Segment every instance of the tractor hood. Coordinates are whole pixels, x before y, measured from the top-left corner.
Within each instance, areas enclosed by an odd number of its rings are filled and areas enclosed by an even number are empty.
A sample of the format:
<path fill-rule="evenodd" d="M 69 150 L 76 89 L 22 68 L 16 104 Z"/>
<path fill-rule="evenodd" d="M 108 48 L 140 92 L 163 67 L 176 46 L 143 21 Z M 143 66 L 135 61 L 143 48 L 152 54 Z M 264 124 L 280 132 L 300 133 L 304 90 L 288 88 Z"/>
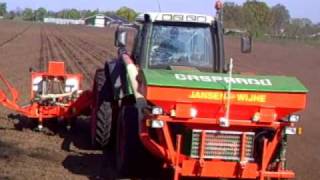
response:
<path fill-rule="evenodd" d="M 143 71 L 145 82 L 147 86 L 169 87 L 184 88 L 200 89 L 215 90 L 227 90 L 228 85 L 231 81 L 233 91 L 247 91 L 270 92 L 295 93 L 307 93 L 308 91 L 304 85 L 295 77 L 279 76 L 268 76 L 246 75 L 242 75 L 234 74 L 232 78 L 229 78 L 228 74 L 214 73 L 207 73 L 195 71 L 180 71 L 166 70 L 144 69 Z"/>

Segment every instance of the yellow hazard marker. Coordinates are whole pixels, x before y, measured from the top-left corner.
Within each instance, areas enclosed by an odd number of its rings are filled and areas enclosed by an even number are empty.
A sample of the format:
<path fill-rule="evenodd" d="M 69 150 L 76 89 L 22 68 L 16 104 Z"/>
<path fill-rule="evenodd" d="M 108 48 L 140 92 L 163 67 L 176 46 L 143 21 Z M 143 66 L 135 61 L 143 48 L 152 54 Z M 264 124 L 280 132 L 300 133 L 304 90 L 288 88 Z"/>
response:
<path fill-rule="evenodd" d="M 146 125 L 147 127 L 151 127 L 151 120 L 146 120 Z"/>
<path fill-rule="evenodd" d="M 301 127 L 300 126 L 297 130 L 297 135 L 302 135 L 303 131 L 303 128 Z"/>

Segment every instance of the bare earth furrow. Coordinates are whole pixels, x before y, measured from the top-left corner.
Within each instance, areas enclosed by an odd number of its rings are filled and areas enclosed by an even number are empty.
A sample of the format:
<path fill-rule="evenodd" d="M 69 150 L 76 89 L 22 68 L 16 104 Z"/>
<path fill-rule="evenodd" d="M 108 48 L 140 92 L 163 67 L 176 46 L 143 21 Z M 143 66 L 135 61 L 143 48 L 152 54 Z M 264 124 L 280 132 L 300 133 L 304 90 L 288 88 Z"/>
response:
<path fill-rule="evenodd" d="M 84 57 L 87 58 L 85 59 L 96 66 L 94 68 L 102 67 L 104 63 L 104 58 L 105 60 L 106 55 L 97 54 L 96 52 L 92 51 L 92 47 L 88 47 L 85 42 L 79 41 L 80 39 L 68 33 L 65 33 L 69 31 L 61 31 L 61 29 L 56 29 L 61 33 L 59 34 L 63 34 L 64 40 L 66 40 L 73 48 L 77 49 L 80 54 Z"/>
<path fill-rule="evenodd" d="M 56 40 L 52 35 L 50 37 L 50 34 L 47 38 L 50 45 L 50 46 L 54 46 L 55 48 L 55 50 L 57 54 L 56 57 L 59 58 L 54 60 L 58 60 L 63 61 L 66 63 L 67 69 L 68 72 L 73 73 L 77 71 L 74 67 L 75 66 L 71 66 L 69 62 L 65 60 L 69 58 L 68 57 L 67 55 L 59 44 Z M 53 60 L 52 58 L 51 60 Z"/>
<path fill-rule="evenodd" d="M 110 59 L 115 55 L 114 50 L 114 49 L 107 46 L 108 45 L 110 45 L 109 41 L 113 42 L 113 38 L 109 38 L 110 34 L 114 34 L 112 29 L 107 29 L 107 31 L 106 32 L 109 36 L 101 36 L 101 34 L 105 34 L 104 33 L 98 34 L 99 33 L 95 34 L 100 36 L 99 37 L 95 37 L 95 39 L 104 39 L 105 45 L 98 44 L 97 41 L 93 41 L 89 38 L 83 38 L 82 35 L 90 35 L 93 33 L 89 31 L 88 27 L 81 27 L 77 28 L 78 33 L 76 33 L 69 28 L 64 28 L 65 34 L 69 37 L 83 48 L 98 58 L 104 63 L 106 59 Z"/>
<path fill-rule="evenodd" d="M 39 68 L 41 71 L 45 71 L 46 69 L 46 65 L 48 61 L 51 57 L 49 57 L 47 37 L 44 27 L 41 27 L 40 32 L 41 45 L 40 46 L 40 55 L 39 64 Z"/>
<path fill-rule="evenodd" d="M 48 43 L 48 47 L 50 54 L 51 59 L 49 60 L 58 60 L 62 57 L 60 56 L 59 55 L 59 50 L 58 52 L 57 47 L 60 46 L 56 43 L 53 43 L 52 35 L 48 33 L 47 32 L 47 36 L 46 38 Z"/>
<path fill-rule="evenodd" d="M 112 53 L 106 50 L 106 48 L 103 48 L 94 44 L 90 44 L 89 42 L 85 41 L 80 38 L 74 38 L 75 41 L 78 41 L 78 45 L 79 43 L 81 47 L 82 48 L 86 50 L 91 54 L 96 57 L 97 60 L 104 62 L 106 57 L 112 57 Z"/>
<path fill-rule="evenodd" d="M 93 80 L 93 74 L 91 74 L 85 64 L 80 60 L 81 58 L 76 51 L 74 51 L 70 45 L 65 42 L 65 40 L 54 33 L 52 33 L 52 35 L 55 39 L 56 40 L 58 45 L 61 47 L 60 51 L 63 51 L 66 55 L 67 56 L 64 60 L 67 62 L 67 66 L 71 67 L 75 67 L 79 70 L 78 72 L 83 74 L 84 77 L 87 85 Z"/>
<path fill-rule="evenodd" d="M 98 60 L 102 58 L 100 57 L 98 57 L 91 53 L 87 51 L 87 49 L 82 48 L 81 44 L 73 40 L 75 39 L 69 39 L 68 36 L 66 36 L 60 32 L 59 34 L 61 38 L 62 36 L 63 38 L 63 40 L 71 47 L 80 54 L 78 55 L 82 57 L 81 58 L 86 60 L 86 62 L 91 62 L 89 63 L 95 66 L 93 67 L 98 67 L 102 66 L 102 65 L 101 61 Z"/>
<path fill-rule="evenodd" d="M 31 28 L 32 24 L 31 24 L 25 28 L 20 32 L 16 34 L 7 40 L 1 43 L 0 44 L 0 48 L 4 47 L 8 45 L 15 40 L 20 37 L 27 31 Z"/>

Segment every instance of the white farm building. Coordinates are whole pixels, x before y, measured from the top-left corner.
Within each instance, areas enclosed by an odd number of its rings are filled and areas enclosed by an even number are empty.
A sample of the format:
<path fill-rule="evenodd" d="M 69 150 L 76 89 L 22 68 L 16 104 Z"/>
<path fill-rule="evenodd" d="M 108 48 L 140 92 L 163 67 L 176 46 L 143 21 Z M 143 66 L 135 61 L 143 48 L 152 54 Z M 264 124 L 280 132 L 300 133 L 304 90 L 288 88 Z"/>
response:
<path fill-rule="evenodd" d="M 103 14 L 96 14 L 98 15 L 91 16 L 84 19 L 85 20 L 85 24 L 89 26 L 100 27 L 104 27 L 108 26 L 112 24 L 124 24 L 129 23 L 129 22 L 122 18 L 115 15 L 109 16 L 107 16 Z"/>
<path fill-rule="evenodd" d="M 89 17 L 85 19 L 85 24 L 88 25 L 98 27 L 105 27 L 105 15 L 99 14 L 97 14 L 97 15 Z"/>
<path fill-rule="evenodd" d="M 65 24 L 70 24 L 81 25 L 85 24 L 85 21 L 80 19 L 80 20 L 69 19 L 53 18 L 44 18 L 44 23 L 60 24 L 67 25 Z"/>

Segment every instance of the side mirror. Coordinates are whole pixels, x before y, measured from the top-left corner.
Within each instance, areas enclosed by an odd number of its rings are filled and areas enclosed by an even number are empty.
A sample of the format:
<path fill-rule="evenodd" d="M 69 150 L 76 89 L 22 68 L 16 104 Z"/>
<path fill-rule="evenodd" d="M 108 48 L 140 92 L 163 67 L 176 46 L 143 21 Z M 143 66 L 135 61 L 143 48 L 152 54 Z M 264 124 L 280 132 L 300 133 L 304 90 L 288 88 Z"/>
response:
<path fill-rule="evenodd" d="M 241 52 L 244 53 L 251 53 L 252 49 L 252 37 L 250 36 L 242 36 L 241 39 Z"/>
<path fill-rule="evenodd" d="M 123 30 L 121 30 L 118 28 L 115 33 L 115 46 L 118 47 L 125 47 L 127 43 L 127 32 L 126 32 Z"/>

